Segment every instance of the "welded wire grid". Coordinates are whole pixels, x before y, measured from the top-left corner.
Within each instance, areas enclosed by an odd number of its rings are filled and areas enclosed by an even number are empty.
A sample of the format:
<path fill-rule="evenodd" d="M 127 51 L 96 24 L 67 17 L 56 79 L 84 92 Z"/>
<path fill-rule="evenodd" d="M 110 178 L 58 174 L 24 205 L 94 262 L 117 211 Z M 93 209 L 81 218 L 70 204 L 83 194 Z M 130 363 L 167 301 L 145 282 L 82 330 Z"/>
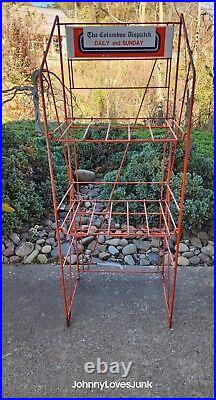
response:
<path fill-rule="evenodd" d="M 163 23 L 163 25 L 173 25 L 175 32 L 175 57 L 167 59 L 152 59 L 150 72 L 144 85 L 103 85 L 95 87 L 91 83 L 86 86 L 75 85 L 74 64 L 80 61 L 96 63 L 94 59 L 68 59 L 63 56 L 62 43 L 62 30 L 68 25 L 103 25 L 91 23 L 62 24 L 56 16 L 40 69 L 40 86 L 50 173 L 58 247 L 61 287 L 66 321 L 69 325 L 80 273 L 94 272 L 129 273 L 151 273 L 158 274 L 162 281 L 167 312 L 168 326 L 172 326 L 179 244 L 182 232 L 182 221 L 190 140 L 195 79 L 195 70 L 183 14 L 178 21 Z M 122 238 L 158 238 L 158 263 L 155 267 L 135 269 L 120 268 L 116 270 L 106 267 L 99 269 L 93 253 L 97 248 L 99 235 Z M 76 109 L 80 113 L 75 94 L 87 90 L 91 92 L 97 89 L 104 91 L 143 90 L 135 115 L 126 115 L 113 118 L 101 116 L 76 115 Z M 80 181 L 78 172 L 79 166 L 78 148 L 84 144 L 122 146 L 122 155 L 114 180 Z M 157 181 L 126 181 L 122 179 L 122 173 L 129 150 L 132 145 L 146 143 L 161 147 L 163 157 L 161 168 L 161 179 Z M 62 198 L 58 200 L 51 149 L 51 142 L 61 145 L 68 173 L 68 188 Z M 157 198 L 115 199 L 116 188 L 130 186 L 155 187 Z M 182 170 L 182 181 L 180 195 L 176 198 L 172 185 L 172 180 L 176 149 L 183 145 L 185 155 Z M 152 111 L 146 100 L 149 92 L 156 92 L 159 88 L 164 90 L 164 114 L 160 118 L 151 115 Z M 111 186 L 108 198 L 83 199 L 80 189 L 83 185 L 94 185 Z M 49 58 L 51 44 L 54 36 L 58 38 L 59 50 L 59 74 L 52 71 L 52 62 Z M 95 244 L 90 256 L 83 254 L 83 241 L 90 236 L 95 237 Z M 179 68 L 181 57 L 185 58 L 185 83 L 183 89 L 178 87 L 179 77 Z M 155 83 L 154 76 L 158 61 L 163 71 L 164 83 L 160 86 Z M 67 236 L 69 243 L 67 254 L 63 252 L 62 234 Z M 121 229 L 117 229 L 113 223 L 116 217 L 123 221 Z M 173 235 L 176 239 L 175 250 L 171 245 L 170 239 Z M 96 62 L 109 62 L 114 60 L 101 58 Z M 133 222 L 134 218 L 139 222 L 138 227 L 134 229 Z M 90 202 L 90 208 L 85 208 L 85 201 Z M 135 65 L 136 57 L 129 60 Z M 107 25 L 123 25 L 118 23 L 106 24 Z M 99 224 L 94 225 L 95 219 L 99 220 Z M 144 56 L 140 62 L 147 62 Z M 160 23 L 147 23 L 154 26 Z M 147 115 L 142 116 L 143 108 Z M 84 222 L 88 216 L 88 225 Z"/>

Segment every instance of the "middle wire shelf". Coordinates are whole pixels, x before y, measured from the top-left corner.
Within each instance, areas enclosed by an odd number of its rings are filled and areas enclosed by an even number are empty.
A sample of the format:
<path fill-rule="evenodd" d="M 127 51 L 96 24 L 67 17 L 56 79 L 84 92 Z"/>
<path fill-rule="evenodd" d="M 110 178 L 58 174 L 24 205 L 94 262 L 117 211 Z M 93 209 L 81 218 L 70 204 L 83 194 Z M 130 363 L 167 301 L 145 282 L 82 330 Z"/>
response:
<path fill-rule="evenodd" d="M 176 143 L 184 139 L 185 133 L 176 120 L 172 118 L 161 118 L 160 120 L 156 118 L 145 118 L 135 124 L 133 120 L 114 119 L 116 120 L 104 119 L 104 123 L 97 123 L 97 119 L 93 119 L 89 118 L 85 119 L 85 123 L 79 123 L 82 119 L 77 118 L 72 120 L 70 119 L 66 122 L 59 123 L 55 129 L 50 129 L 49 134 L 50 138 L 55 142 L 68 143 L 66 142 L 77 143 L 87 142 L 90 143 L 136 143 L 155 142 L 153 143 L 161 142 Z"/>

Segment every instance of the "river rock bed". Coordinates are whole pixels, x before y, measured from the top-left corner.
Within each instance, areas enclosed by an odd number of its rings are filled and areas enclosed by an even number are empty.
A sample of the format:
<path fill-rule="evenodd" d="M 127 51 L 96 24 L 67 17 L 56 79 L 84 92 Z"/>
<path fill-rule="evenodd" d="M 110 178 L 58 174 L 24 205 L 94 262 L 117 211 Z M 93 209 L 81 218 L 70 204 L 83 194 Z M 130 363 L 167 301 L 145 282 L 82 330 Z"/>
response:
<path fill-rule="evenodd" d="M 75 264 L 78 256 L 80 261 L 88 262 L 93 260 L 97 262 L 106 261 L 117 262 L 128 265 L 144 267 L 155 265 L 161 260 L 162 252 L 161 240 L 154 238 L 149 238 L 140 231 L 140 237 L 132 238 L 124 238 L 100 235 L 97 237 L 92 234 L 99 230 L 101 221 L 99 216 L 92 222 L 90 235 L 78 241 L 78 255 L 73 254 L 70 261 Z M 15 264 L 23 264 L 39 263 L 44 264 L 57 261 L 58 257 L 58 249 L 56 235 L 56 226 L 52 212 L 45 221 L 43 225 L 36 225 L 31 227 L 21 234 L 14 232 L 8 238 L 3 240 L 2 249 L 4 263 Z M 178 264 L 180 266 L 195 266 L 199 265 L 209 266 L 213 265 L 214 253 L 214 249 L 213 242 L 207 232 L 201 231 L 197 235 L 185 239 L 180 242 Z M 91 200 L 99 195 L 100 189 L 99 185 L 90 185 L 81 188 L 82 198 L 85 202 L 86 211 L 92 208 Z M 66 258 L 70 244 L 70 236 L 60 233 L 62 255 Z M 112 221 L 116 235 L 124 230 L 126 227 L 117 222 Z M 62 205 L 60 216 L 62 222 L 67 212 L 67 207 Z M 170 247 L 173 252 L 175 249 L 175 237 L 170 237 Z M 167 251 L 165 249 L 165 265 L 169 257 Z M 139 227 L 132 227 L 134 231 L 139 232 Z M 88 226 L 88 220 L 85 221 L 86 226 Z"/>

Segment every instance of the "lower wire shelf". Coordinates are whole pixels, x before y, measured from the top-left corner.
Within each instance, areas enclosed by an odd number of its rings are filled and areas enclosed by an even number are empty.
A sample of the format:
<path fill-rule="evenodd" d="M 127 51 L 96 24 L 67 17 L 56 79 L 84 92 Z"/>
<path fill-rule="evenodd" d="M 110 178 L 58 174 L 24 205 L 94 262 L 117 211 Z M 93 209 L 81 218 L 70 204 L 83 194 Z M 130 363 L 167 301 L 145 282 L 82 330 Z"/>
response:
<path fill-rule="evenodd" d="M 169 237 L 177 232 L 175 221 L 169 206 L 166 200 L 90 200 L 79 200 L 77 199 L 72 201 L 64 218 L 59 224 L 59 230 L 65 234 L 77 238 L 104 235 L 115 237 L 151 237 L 162 238 Z M 88 209 L 86 209 L 86 203 L 88 203 Z M 139 220 L 139 225 L 135 222 Z M 115 223 L 119 220 L 121 223 Z"/>

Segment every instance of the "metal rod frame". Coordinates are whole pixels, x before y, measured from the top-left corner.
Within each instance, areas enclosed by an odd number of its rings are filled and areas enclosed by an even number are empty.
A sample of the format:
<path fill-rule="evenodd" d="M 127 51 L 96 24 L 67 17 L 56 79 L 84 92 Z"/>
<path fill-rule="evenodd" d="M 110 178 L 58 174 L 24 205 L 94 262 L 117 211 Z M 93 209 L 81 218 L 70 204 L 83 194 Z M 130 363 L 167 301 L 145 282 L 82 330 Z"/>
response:
<path fill-rule="evenodd" d="M 66 322 L 69 326 L 77 287 L 81 273 L 121 273 L 158 274 L 162 282 L 167 313 L 168 328 L 172 327 L 180 239 L 182 234 L 182 224 L 190 145 L 190 137 L 196 75 L 186 27 L 183 15 L 180 15 L 179 21 L 162 23 L 155 22 L 149 23 L 73 23 L 69 24 L 61 23 L 58 16 L 56 16 L 42 61 L 39 76 L 40 80 L 41 102 L 43 112 L 47 150 L 49 165 L 59 259 L 60 281 Z M 63 55 L 61 29 L 68 25 L 75 26 L 90 25 L 147 25 L 172 24 L 177 30 L 177 48 L 176 63 L 173 59 L 157 58 L 164 61 L 164 70 L 165 82 L 160 86 L 151 83 L 157 59 L 152 59 L 153 65 L 146 85 L 132 86 L 107 86 L 95 87 L 90 84 L 85 87 L 75 84 L 73 64 L 80 59 L 68 59 L 65 63 Z M 112 269 L 95 269 L 93 258 L 86 259 L 82 254 L 82 239 L 92 235 L 96 240 L 95 249 L 98 244 L 99 235 L 127 238 L 159 238 L 158 248 L 159 260 L 157 267 L 144 270 Z M 79 182 L 78 171 L 77 145 L 84 143 L 126 144 L 114 182 L 96 181 L 97 185 L 112 185 L 111 195 L 108 200 L 90 199 L 91 207 L 88 211 L 83 206 L 87 199 L 82 199 L 80 193 L 80 185 L 96 183 L 91 181 Z M 107 90 L 143 90 L 143 95 L 135 116 L 122 116 L 118 118 L 90 117 L 86 116 L 80 117 L 75 116 L 73 96 L 75 92 L 83 89 L 92 91 L 96 89 Z M 121 181 L 121 172 L 127 156 L 128 149 L 132 143 L 163 143 L 162 181 Z M 51 142 L 61 143 L 68 172 L 68 188 L 61 200 L 57 199 L 56 187 L 51 148 Z M 52 82 L 53 76 L 49 68 L 49 57 L 50 47 L 54 34 L 58 36 L 60 77 L 58 78 L 62 86 L 63 109 L 64 113 L 63 121 L 60 120 L 56 97 Z M 153 185 L 157 187 L 159 195 L 158 199 L 125 199 L 114 200 L 113 195 L 118 185 Z M 162 118 L 140 116 L 145 100 L 147 91 L 160 89 L 164 89 L 165 107 L 165 112 Z M 185 152 L 182 173 L 181 191 L 178 200 L 174 195 L 172 187 L 172 178 L 176 148 L 183 144 Z M 187 71 L 182 99 L 180 97 L 178 85 L 179 77 L 179 66 L 181 54 L 183 47 L 187 50 L 188 60 Z M 48 120 L 48 113 L 45 94 L 45 81 L 49 82 L 55 118 L 57 125 L 56 129 L 51 129 Z M 190 88 L 190 104 L 187 123 L 182 120 L 185 107 L 185 94 Z M 66 258 L 62 254 L 62 234 L 68 235 L 70 239 Z M 117 216 L 124 218 L 125 224 L 122 228 L 117 230 L 112 224 L 112 219 Z M 100 127 L 104 128 L 104 136 L 98 139 L 92 138 L 92 133 Z M 130 225 L 131 217 L 139 217 L 141 222 L 140 227 L 136 229 Z M 60 219 L 60 212 L 67 201 L 67 211 L 64 219 Z M 159 223 L 157 228 L 151 225 L 151 216 L 158 217 Z M 170 238 L 173 234 L 176 241 L 175 251 L 171 249 Z M 100 218 L 100 226 L 95 229 L 93 222 L 95 217 Z M 143 129 L 143 137 L 136 137 L 136 129 Z M 131 57 L 129 61 L 145 62 L 145 58 L 141 59 Z M 112 137 L 112 132 L 118 128 L 119 138 Z M 116 205 L 120 204 L 124 207 L 124 211 L 116 211 Z M 91 217 L 88 225 L 83 225 L 85 216 Z M 104 59 L 92 59 L 88 58 L 81 61 L 104 61 Z M 65 85 L 67 73 L 69 82 L 69 90 Z M 103 204 L 105 209 L 98 211 L 98 204 Z M 125 61 L 120 58 L 110 58 L 105 61 L 116 60 Z M 135 203 L 138 211 L 130 210 Z M 70 95 L 70 102 L 66 101 L 68 91 Z M 160 129 L 159 136 L 155 129 Z M 84 131 L 80 137 L 80 130 Z M 154 204 L 154 211 L 150 208 Z"/>

